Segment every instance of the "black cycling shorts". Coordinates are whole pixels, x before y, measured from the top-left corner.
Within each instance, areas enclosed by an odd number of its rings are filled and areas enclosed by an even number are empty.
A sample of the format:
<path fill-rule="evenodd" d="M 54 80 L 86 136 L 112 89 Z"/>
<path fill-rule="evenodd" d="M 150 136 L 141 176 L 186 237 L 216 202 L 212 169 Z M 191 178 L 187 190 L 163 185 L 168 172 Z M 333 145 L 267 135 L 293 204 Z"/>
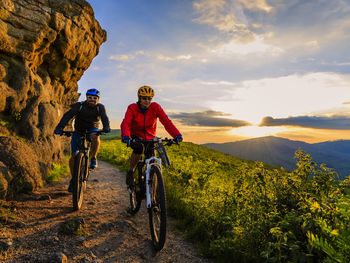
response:
<path fill-rule="evenodd" d="M 133 149 L 133 153 L 137 154 L 139 155 L 143 153 L 143 149 L 145 149 L 144 151 L 146 158 L 148 158 L 152 156 L 154 156 L 154 146 L 152 141 L 144 141 L 140 142 L 137 142 L 132 144 L 131 147 Z"/>

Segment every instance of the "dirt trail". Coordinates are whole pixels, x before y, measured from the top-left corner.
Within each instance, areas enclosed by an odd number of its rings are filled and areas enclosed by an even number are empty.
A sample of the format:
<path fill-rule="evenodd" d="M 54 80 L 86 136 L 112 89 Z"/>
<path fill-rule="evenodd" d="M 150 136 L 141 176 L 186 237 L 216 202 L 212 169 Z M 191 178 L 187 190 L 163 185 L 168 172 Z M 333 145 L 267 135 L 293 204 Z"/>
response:
<path fill-rule="evenodd" d="M 71 206 L 71 195 L 66 191 L 67 183 L 63 183 L 42 189 L 34 195 L 23 197 L 22 200 L 7 202 L 17 214 L 15 222 L 1 226 L 0 240 L 6 240 L 10 248 L 0 254 L 0 262 L 51 262 L 56 261 L 55 257 L 62 258 L 61 253 L 67 256 L 69 262 L 210 262 L 197 255 L 194 246 L 183 239 L 178 231 L 168 224 L 167 240 L 164 248 L 156 254 L 152 248 L 148 224 L 148 215 L 144 203 L 139 213 L 135 216 L 131 216 L 126 212 L 128 205 L 128 194 L 124 185 L 124 174 L 107 163 L 100 161 L 98 169 L 91 174 L 85 195 L 82 210 L 73 213 Z M 88 232 L 87 236 L 76 236 L 60 234 L 59 229 L 61 223 L 78 216 L 83 218 Z"/>

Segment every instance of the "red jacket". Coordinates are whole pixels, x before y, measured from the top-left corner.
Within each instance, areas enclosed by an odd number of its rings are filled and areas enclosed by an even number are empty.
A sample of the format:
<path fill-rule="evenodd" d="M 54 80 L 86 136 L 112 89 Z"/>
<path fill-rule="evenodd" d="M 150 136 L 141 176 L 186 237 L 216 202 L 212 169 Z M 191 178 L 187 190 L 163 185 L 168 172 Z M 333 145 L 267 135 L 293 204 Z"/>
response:
<path fill-rule="evenodd" d="M 139 107 L 137 103 L 133 103 L 128 106 L 125 116 L 121 124 L 121 135 L 124 136 L 130 136 L 128 137 L 136 136 L 144 140 L 151 140 L 156 137 L 157 119 L 158 117 L 168 133 L 173 137 L 175 137 L 182 134 L 179 131 L 168 117 L 160 105 L 156 102 L 152 102 L 146 111 L 143 113 Z"/>

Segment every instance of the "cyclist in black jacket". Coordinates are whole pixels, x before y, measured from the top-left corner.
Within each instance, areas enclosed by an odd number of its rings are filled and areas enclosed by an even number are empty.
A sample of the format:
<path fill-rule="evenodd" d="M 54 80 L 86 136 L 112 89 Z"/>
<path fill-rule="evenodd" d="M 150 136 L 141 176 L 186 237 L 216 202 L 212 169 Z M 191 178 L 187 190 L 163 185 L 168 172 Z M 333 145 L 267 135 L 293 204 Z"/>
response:
<path fill-rule="evenodd" d="M 91 145 L 91 157 L 90 168 L 93 169 L 97 167 L 97 161 L 96 156 L 98 152 L 100 144 L 100 137 L 93 133 L 98 131 L 100 119 L 102 121 L 103 127 L 103 132 L 108 133 L 110 132 L 110 126 L 109 121 L 104 105 L 99 103 L 100 92 L 96 89 L 89 89 L 86 93 L 86 100 L 82 102 L 78 102 L 73 105 L 70 110 L 65 113 L 56 127 L 54 133 L 58 135 L 62 135 L 64 127 L 66 126 L 71 119 L 75 118 L 74 123 L 74 130 L 80 132 L 92 132 L 91 137 L 92 142 Z M 74 155 L 79 147 L 79 134 L 73 133 L 71 141 L 71 157 L 69 163 L 70 165 L 71 175 L 73 171 Z M 67 190 L 71 192 L 72 188 L 70 183 L 69 189 Z"/>

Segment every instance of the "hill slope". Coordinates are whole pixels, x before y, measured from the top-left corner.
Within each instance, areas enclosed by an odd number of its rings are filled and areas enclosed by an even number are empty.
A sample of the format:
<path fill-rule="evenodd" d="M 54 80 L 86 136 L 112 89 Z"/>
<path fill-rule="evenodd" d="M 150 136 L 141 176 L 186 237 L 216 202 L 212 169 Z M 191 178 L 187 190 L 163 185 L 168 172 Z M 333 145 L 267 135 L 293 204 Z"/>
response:
<path fill-rule="evenodd" d="M 311 154 L 314 160 L 318 163 L 325 163 L 329 167 L 334 168 L 342 178 L 350 174 L 350 141 L 344 140 L 326 142 L 311 144 L 299 141 L 295 141 L 277 137 L 269 136 L 267 137 L 256 138 L 242 141 L 218 144 L 214 143 L 204 144 L 204 146 L 241 158 L 249 160 L 258 160 L 274 166 L 282 166 L 288 169 L 292 169 L 295 167 L 294 154 L 297 149 L 300 148 Z"/>

